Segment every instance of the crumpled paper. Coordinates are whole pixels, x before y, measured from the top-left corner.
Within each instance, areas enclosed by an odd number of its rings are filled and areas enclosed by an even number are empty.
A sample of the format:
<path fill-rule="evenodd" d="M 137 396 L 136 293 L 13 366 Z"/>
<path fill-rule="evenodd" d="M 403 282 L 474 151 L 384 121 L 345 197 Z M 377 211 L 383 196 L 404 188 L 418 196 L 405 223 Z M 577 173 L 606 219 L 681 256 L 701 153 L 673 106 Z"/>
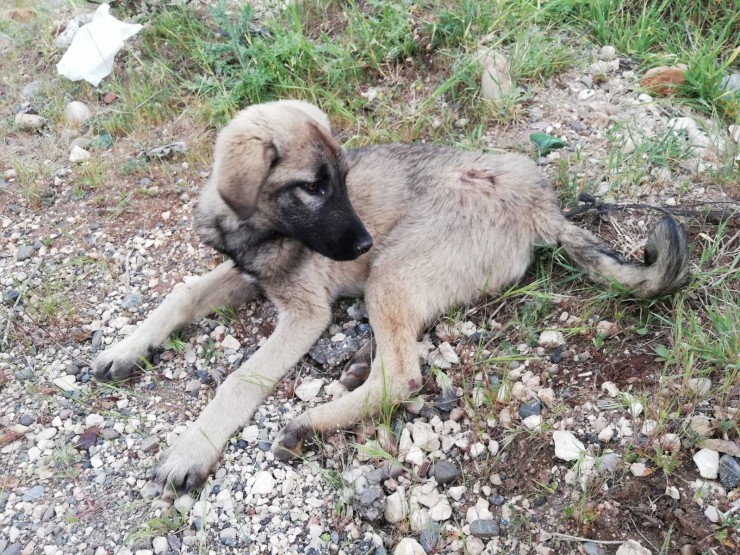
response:
<path fill-rule="evenodd" d="M 107 4 L 101 4 L 93 15 L 91 22 L 84 25 L 77 31 L 71 44 L 57 66 L 58 73 L 74 81 L 84 80 L 95 86 L 112 71 L 115 54 L 124 46 L 124 41 L 134 35 L 141 29 L 143 25 L 124 23 L 109 14 L 110 6 Z"/>

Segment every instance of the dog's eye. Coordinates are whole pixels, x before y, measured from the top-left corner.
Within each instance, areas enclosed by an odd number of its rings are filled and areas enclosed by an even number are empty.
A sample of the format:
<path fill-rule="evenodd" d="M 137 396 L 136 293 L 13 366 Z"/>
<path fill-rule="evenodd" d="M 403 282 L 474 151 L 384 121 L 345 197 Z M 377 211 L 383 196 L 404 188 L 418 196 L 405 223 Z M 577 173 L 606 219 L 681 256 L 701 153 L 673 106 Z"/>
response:
<path fill-rule="evenodd" d="M 301 188 L 305 191 L 311 194 L 315 194 L 320 193 L 322 189 L 318 183 L 316 182 L 309 182 L 301 185 Z"/>

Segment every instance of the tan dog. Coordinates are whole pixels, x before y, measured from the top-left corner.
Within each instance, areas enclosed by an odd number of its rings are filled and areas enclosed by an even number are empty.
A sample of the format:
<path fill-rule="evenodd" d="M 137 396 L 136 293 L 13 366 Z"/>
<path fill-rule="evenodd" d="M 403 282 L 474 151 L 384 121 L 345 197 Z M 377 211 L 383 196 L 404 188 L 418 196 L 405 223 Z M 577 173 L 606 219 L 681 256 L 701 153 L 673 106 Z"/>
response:
<path fill-rule="evenodd" d="M 226 379 L 201 415 L 164 455 L 157 478 L 170 492 L 188 490 L 204 482 L 228 439 L 249 421 L 255 410 L 278 381 L 300 360 L 330 323 L 332 302 L 339 297 L 364 295 L 378 349 L 367 376 L 344 376 L 358 387 L 341 398 L 308 410 L 282 430 L 272 446 L 277 458 L 286 460 L 298 452 L 308 434 L 345 427 L 378 410 L 383 396 L 390 401 L 403 400 L 422 386 L 416 342 L 420 333 L 442 310 L 473 300 L 485 291 L 494 292 L 520 279 L 530 263 L 534 244 L 561 245 L 573 260 L 599 282 L 618 281 L 644 298 L 676 291 L 686 280 L 689 262 L 684 230 L 668 216 L 649 235 L 644 264 L 624 262 L 589 232 L 573 225 L 560 214 L 553 190 L 532 161 L 521 155 L 495 155 L 418 145 L 383 145 L 343 152 L 331 135 L 327 117 L 314 106 L 293 100 L 250 106 L 221 131 L 216 143 L 213 174 L 200 199 L 195 223 L 204 241 L 232 259 L 197 280 L 177 287 L 131 336 L 100 354 L 93 365 L 99 379 L 126 379 L 150 350 L 164 342 L 172 331 L 222 305 L 238 305 L 262 293 L 280 309 L 276 331 L 254 355 Z M 359 356 L 370 356 L 367 348 Z"/>

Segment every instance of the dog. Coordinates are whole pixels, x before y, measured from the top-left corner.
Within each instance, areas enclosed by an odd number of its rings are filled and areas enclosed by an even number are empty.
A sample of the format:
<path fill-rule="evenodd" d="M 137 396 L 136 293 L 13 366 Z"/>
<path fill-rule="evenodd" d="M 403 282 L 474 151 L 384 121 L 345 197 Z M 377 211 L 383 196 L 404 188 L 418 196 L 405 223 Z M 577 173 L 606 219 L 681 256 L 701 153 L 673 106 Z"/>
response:
<path fill-rule="evenodd" d="M 370 363 L 371 347 L 361 349 L 341 378 L 352 389 L 345 396 L 307 410 L 280 431 L 272 447 L 277 460 L 290 460 L 301 452 L 303 441 L 313 433 L 347 427 L 380 409 L 381 400 L 401 401 L 423 386 L 416 341 L 424 328 L 446 309 L 498 290 L 521 279 L 530 264 L 534 245 L 561 245 L 570 258 L 599 283 L 619 282 L 640 297 L 655 297 L 676 291 L 687 281 L 689 261 L 686 231 L 668 215 L 657 224 L 647 239 L 643 263 L 626 261 L 589 232 L 574 225 L 561 214 L 554 190 L 532 161 L 519 153 L 498 155 L 425 145 L 379 145 L 344 151 L 332 136 L 327 116 L 318 107 L 293 99 L 249 106 L 220 131 L 215 144 L 213 173 L 201 193 L 194 223 L 203 241 L 227 257 L 227 261 L 195 280 L 177 286 L 129 337 L 100 353 L 93 363 L 93 375 L 102 380 L 128 379 L 151 350 L 164 342 L 171 332 L 223 305 L 237 306 L 263 294 L 279 309 L 276 329 L 259 350 L 226 379 L 198 418 L 162 456 L 156 478 L 166 496 L 192 489 L 204 483 L 229 438 L 248 422 L 259 405 L 290 368 L 294 367 L 330 324 L 332 304 L 338 297 L 363 295 L 377 347 Z"/>

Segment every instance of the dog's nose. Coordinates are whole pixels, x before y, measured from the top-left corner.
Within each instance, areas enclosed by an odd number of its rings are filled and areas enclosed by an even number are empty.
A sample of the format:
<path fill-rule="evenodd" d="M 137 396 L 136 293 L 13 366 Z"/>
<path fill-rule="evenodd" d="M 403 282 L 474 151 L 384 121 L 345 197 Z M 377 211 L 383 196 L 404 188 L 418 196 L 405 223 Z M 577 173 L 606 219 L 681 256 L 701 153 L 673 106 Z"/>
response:
<path fill-rule="evenodd" d="M 372 248 L 373 244 L 373 240 L 371 236 L 367 234 L 367 236 L 360 239 L 355 243 L 355 248 L 359 256 L 367 252 Z"/>

